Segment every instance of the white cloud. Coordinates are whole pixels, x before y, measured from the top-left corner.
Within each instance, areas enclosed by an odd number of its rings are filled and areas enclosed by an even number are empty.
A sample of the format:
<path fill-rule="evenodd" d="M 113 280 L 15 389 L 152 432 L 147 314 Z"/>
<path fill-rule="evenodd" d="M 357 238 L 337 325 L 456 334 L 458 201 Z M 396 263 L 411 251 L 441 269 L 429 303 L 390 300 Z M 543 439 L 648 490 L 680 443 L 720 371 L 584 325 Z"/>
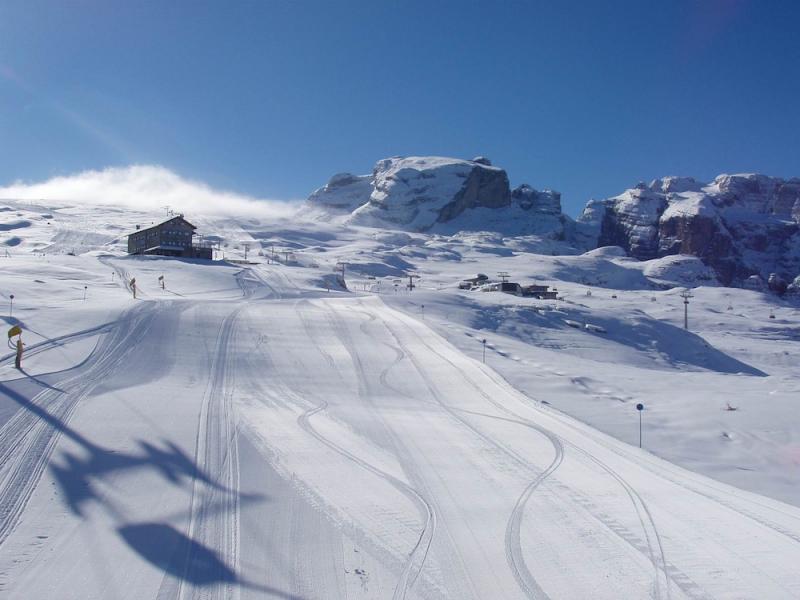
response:
<path fill-rule="evenodd" d="M 256 198 L 238 193 L 213 189 L 204 183 L 185 179 L 164 167 L 151 165 L 135 165 L 127 167 L 86 171 L 71 175 L 56 177 L 39 183 L 17 182 L 5 187 L 0 187 L 0 198 L 12 199 L 58 201 L 80 204 L 89 204 L 131 208 L 145 211 L 156 210 L 168 205 L 176 212 L 270 218 L 291 216 L 299 208 L 299 203 Z"/>

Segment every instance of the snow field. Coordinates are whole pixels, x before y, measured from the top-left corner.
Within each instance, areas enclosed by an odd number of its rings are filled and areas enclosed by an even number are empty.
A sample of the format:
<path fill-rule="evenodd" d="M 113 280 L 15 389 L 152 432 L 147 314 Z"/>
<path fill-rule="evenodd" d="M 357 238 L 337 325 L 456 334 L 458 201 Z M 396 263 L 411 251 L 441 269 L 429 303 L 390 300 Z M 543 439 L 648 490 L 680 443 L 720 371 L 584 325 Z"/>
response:
<path fill-rule="evenodd" d="M 694 278 L 697 265 L 646 265 L 605 252 L 584 256 L 543 256 L 530 253 L 550 242 L 466 234 L 450 238 L 284 223 L 267 224 L 207 218 L 204 228 L 222 233 L 228 258 L 243 259 L 243 241 L 250 240 L 252 265 L 121 257 L 118 244 L 97 236 L 113 220 L 120 231 L 134 215 L 16 205 L 2 216 L 33 223 L 7 233 L 22 238 L 0 269 L 0 303 L 15 293 L 14 317 L 24 326 L 28 351 L 25 375 L 9 367 L 11 349 L 0 362 L 0 596 L 12 598 L 718 598 L 794 598 L 799 596 L 798 426 L 790 419 L 798 386 L 796 306 L 755 292 L 708 286 L 694 289 L 687 333 L 678 289 L 659 288 L 666 279 Z M 455 289 L 461 277 L 506 270 L 524 283 L 534 280 L 558 287 L 565 301 L 544 301 Z M 273 245 L 292 249 L 289 264 L 267 265 L 261 255 Z M 50 229 L 61 220 L 81 252 L 72 257 Z M 339 261 L 345 261 L 348 290 L 325 290 Z M 638 450 L 637 401 L 645 404 L 645 450 Z M 394 281 L 413 269 L 421 278 L 412 294 Z M 124 283 L 137 278 L 137 301 Z"/>

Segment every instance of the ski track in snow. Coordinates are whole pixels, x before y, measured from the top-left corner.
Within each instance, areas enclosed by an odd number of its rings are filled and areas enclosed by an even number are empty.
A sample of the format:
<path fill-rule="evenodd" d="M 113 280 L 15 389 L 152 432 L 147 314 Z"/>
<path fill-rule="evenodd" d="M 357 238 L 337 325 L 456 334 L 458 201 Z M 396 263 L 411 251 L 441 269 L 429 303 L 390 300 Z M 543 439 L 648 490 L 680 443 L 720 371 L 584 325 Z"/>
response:
<path fill-rule="evenodd" d="M 17 411 L 0 430 L 0 544 L 3 543 L 16 524 L 48 463 L 62 430 L 68 425 L 70 417 L 76 406 L 117 369 L 122 365 L 129 354 L 146 334 L 159 308 L 149 310 L 136 307 L 120 317 L 85 362 L 77 367 L 77 371 L 44 390 L 30 400 L 31 409 Z"/>
<path fill-rule="evenodd" d="M 608 443 L 604 439 L 582 429 L 581 434 L 591 438 L 595 442 L 618 455 L 635 462 L 640 466 L 652 473 L 664 478 L 683 488 L 724 506 L 732 511 L 785 536 L 794 541 L 800 543 L 800 536 L 751 511 L 742 508 L 726 499 L 725 494 L 730 492 L 717 491 L 717 487 L 712 480 L 702 480 L 698 478 L 690 484 L 680 478 L 672 476 L 670 471 L 675 467 L 661 461 L 657 466 L 653 461 L 653 457 L 645 454 L 632 456 L 623 454 L 619 449 Z M 800 521 L 800 515 L 795 515 L 778 509 L 774 506 L 765 504 L 754 499 L 748 494 L 735 494 L 738 500 L 754 504 L 759 507 L 779 514 Z M 592 460 L 596 460 L 593 456 L 586 456 Z M 700 488 L 705 488 L 712 491 L 704 491 Z"/>
<path fill-rule="evenodd" d="M 520 587 L 529 598 L 544 598 L 548 597 L 537 583 L 532 575 L 524 564 L 520 551 L 513 549 L 518 546 L 519 522 L 524 504 L 522 497 L 527 498 L 537 485 L 558 467 L 563 456 L 561 445 L 555 439 L 556 456 L 551 464 L 526 490 L 518 501 L 514 513 L 519 517 L 512 516 L 512 520 L 516 522 L 515 534 L 518 538 L 515 543 L 509 542 L 509 536 L 507 532 L 507 556 L 509 556 L 509 563 Z M 400 340 L 385 320 L 383 324 L 399 346 L 395 348 L 401 356 L 408 356 L 420 375 L 424 379 L 429 390 L 440 406 L 452 417 L 479 437 L 493 446 L 510 455 L 518 461 L 524 462 L 518 455 L 493 439 L 487 436 L 465 419 L 457 414 L 451 407 L 442 400 L 442 396 L 431 379 L 427 376 L 422 366 L 413 356 L 408 349 Z M 458 368 L 455 364 L 449 363 L 454 367 Z"/>
<path fill-rule="evenodd" d="M 200 547 L 215 549 L 227 561 L 216 564 L 217 569 L 231 568 L 235 574 L 239 572 L 239 482 L 238 429 L 234 415 L 233 394 L 235 387 L 235 354 L 231 349 L 236 343 L 236 330 L 239 316 L 248 306 L 240 301 L 221 323 L 214 348 L 208 350 L 212 360 L 209 368 L 210 376 L 199 414 L 195 453 L 195 463 L 200 471 L 205 473 L 217 484 L 212 486 L 194 477 L 190 502 L 190 519 L 186 536 L 200 544 L 190 546 L 190 551 L 184 559 L 184 572 L 194 569 L 200 560 L 195 554 Z M 205 587 L 188 585 L 186 575 L 176 581 L 172 576 L 165 576 L 158 594 L 159 600 L 169 598 L 203 600 L 238 598 L 241 582 L 226 580 L 223 573 L 210 574 L 215 583 Z M 233 275 L 245 301 L 253 298 L 259 287 L 267 287 L 273 295 L 276 291 L 248 268 Z"/>
<path fill-rule="evenodd" d="M 187 533 L 189 538 L 207 548 L 214 548 L 227 562 L 234 572 L 238 572 L 239 470 L 235 424 L 232 413 L 233 371 L 232 367 L 233 355 L 229 349 L 235 339 L 236 320 L 245 305 L 241 305 L 227 316 L 221 325 L 210 369 L 211 374 L 198 418 L 195 464 L 222 487 L 210 486 L 194 477 L 190 503 L 190 520 Z M 186 576 L 179 579 L 176 597 L 181 600 L 188 598 L 200 600 L 238 597 L 239 586 L 233 581 L 226 581 L 224 576 L 210 574 L 214 583 L 204 588 L 188 585 Z M 193 545 L 185 559 L 185 570 L 195 569 L 199 559 L 193 554 L 199 546 Z M 171 583 L 170 578 L 166 578 L 158 597 L 164 599 Z"/>
<path fill-rule="evenodd" d="M 284 266 L 239 269 L 227 267 L 235 300 L 192 299 L 160 300 L 161 290 L 153 290 L 116 319 L 30 345 L 25 356 L 33 358 L 62 344 L 99 336 L 90 356 L 63 372 L 47 374 L 52 384 L 29 400 L 16 395 L 22 406 L 0 428 L 0 550 L 16 529 L 63 434 L 86 446 L 92 443 L 67 425 L 78 407 L 104 381 L 112 379 L 172 302 L 194 309 L 190 331 L 209 330 L 199 355 L 208 361 L 204 392 L 195 404 L 194 456 L 197 472 L 191 481 L 184 535 L 190 542 L 182 559 L 182 572 L 159 571 L 156 586 L 158 600 L 240 598 L 243 589 L 261 590 L 248 581 L 248 568 L 240 547 L 240 465 L 236 391 L 245 383 L 258 390 L 261 372 L 276 379 L 263 387 L 263 395 L 286 400 L 299 438 L 313 439 L 372 480 L 391 486 L 383 515 L 393 511 L 398 524 L 370 529 L 355 517 L 350 525 L 382 551 L 393 600 L 420 597 L 486 597 L 492 577 L 502 597 L 560 598 L 570 591 L 568 578 L 552 567 L 549 539 L 531 541 L 532 535 L 549 531 L 537 510 L 562 501 L 568 514 L 558 533 L 580 537 L 580 550 L 586 553 L 610 549 L 608 563 L 634 557 L 629 580 L 655 600 L 709 599 L 717 575 L 766 587 L 765 597 L 792 597 L 800 588 L 784 575 L 791 567 L 769 564 L 769 544 L 800 544 L 800 514 L 788 507 L 698 476 L 609 438 L 518 391 L 496 371 L 463 354 L 424 323 L 373 298 L 331 298 L 302 290 Z M 306 335 L 307 344 L 290 347 L 298 374 L 282 375 L 263 350 L 254 358 L 240 345 L 246 332 L 241 315 L 251 314 L 254 325 L 269 324 L 271 305 Z M 707 526 L 716 556 L 701 560 L 685 548 L 693 541 L 679 520 L 681 503 L 662 502 L 656 491 L 682 495 L 682 501 L 703 504 L 712 523 Z M 460 498 L 456 468 L 475 469 L 468 474 L 479 479 L 470 490 L 502 499 L 488 533 L 475 527 L 491 516 L 464 512 L 471 500 Z M 324 390 L 307 396 L 294 384 L 317 364 L 338 375 L 342 389 L 329 404 Z M 447 463 L 428 462 L 424 436 L 453 432 L 453 439 L 467 441 Z M 207 548 L 221 559 L 206 583 L 192 577 Z M 107 255 L 97 260 L 115 270 L 116 284 L 127 290 L 131 272 Z M 754 551 L 743 545 L 727 548 L 726 541 L 738 539 L 737 526 L 753 532 Z M 316 585 L 296 574 L 291 592 L 274 594 L 285 598 Z M 380 539 L 394 528 L 402 533 L 401 541 Z M 497 433 L 528 430 L 532 438 Z M 0 391 L 15 399 L 14 389 L 0 383 Z M 507 472 L 481 477 L 499 464 Z M 368 456 L 369 445 L 380 449 L 380 455 Z M 487 556 L 496 557 L 491 565 L 479 564 Z M 713 562 L 723 552 L 724 565 Z M 581 535 L 589 526 L 594 537 Z"/>
<path fill-rule="evenodd" d="M 519 498 L 509 519 L 506 534 L 506 551 L 508 561 L 520 586 L 529 598 L 547 598 L 546 594 L 536 582 L 525 563 L 520 540 L 520 527 L 526 503 L 537 486 L 556 470 L 563 460 L 564 450 L 561 440 L 553 433 L 513 412 L 493 399 L 464 371 L 463 376 L 482 397 L 498 409 L 512 417 L 511 421 L 530 428 L 544 435 L 553 445 L 556 454 L 552 462 L 537 478 L 532 481 Z M 669 588 L 670 577 L 658 531 L 646 505 L 635 489 L 611 468 L 579 448 L 571 445 L 573 449 L 597 464 L 621 485 L 630 499 L 637 513 L 647 544 L 649 558 L 655 570 L 654 587 L 656 598 L 670 597 Z M 456 414 L 440 400 L 440 396 L 428 381 L 430 389 L 441 405 L 461 422 L 485 439 L 484 435 Z M 688 578 L 682 577 L 681 587 L 693 597 L 698 596 L 696 587 Z M 420 338 L 421 343 L 455 368 L 460 368 L 445 356 Z M 519 460 L 519 456 L 493 441 L 492 443 L 508 454 Z M 664 593 L 662 593 L 659 571 L 665 576 Z M 617 534 L 623 530 L 616 526 Z"/>
<path fill-rule="evenodd" d="M 419 491 L 402 481 L 349 452 L 323 436 L 310 423 L 310 417 L 327 409 L 328 403 L 324 402 L 308 410 L 298 417 L 298 424 L 305 430 L 325 445 L 359 466 L 385 480 L 413 502 L 423 517 L 424 525 L 416 544 L 409 553 L 393 595 L 394 600 L 404 599 L 422 571 L 434 534 L 436 522 L 435 512 L 430 504 Z M 363 387 L 366 377 L 356 355 L 348 344 L 351 359 L 359 368 L 360 378 L 359 385 Z M 314 341 L 314 335 L 303 315 L 302 309 L 298 308 L 298 315 L 310 340 Z M 315 347 L 330 365 L 334 364 L 333 359 L 318 342 L 314 342 Z M 392 433 L 393 447 L 397 453 L 402 454 L 398 441 Z M 368 391 L 362 387 L 361 392 L 362 398 L 368 399 Z M 342 327 L 337 327 L 338 334 L 342 335 Z M 384 424 L 385 431 L 390 434 L 391 430 Z M 294 306 L 299 307 L 304 301 L 300 301 Z M 403 357 L 399 356 L 397 362 Z M 386 370 L 391 369 L 391 364 Z"/>

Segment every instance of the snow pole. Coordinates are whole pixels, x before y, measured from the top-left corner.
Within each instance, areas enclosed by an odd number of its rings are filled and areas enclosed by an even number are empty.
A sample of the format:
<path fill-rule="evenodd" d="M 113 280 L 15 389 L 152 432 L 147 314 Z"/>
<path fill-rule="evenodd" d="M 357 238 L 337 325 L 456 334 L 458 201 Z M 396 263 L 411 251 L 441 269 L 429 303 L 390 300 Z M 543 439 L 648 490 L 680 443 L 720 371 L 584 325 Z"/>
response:
<path fill-rule="evenodd" d="M 136 280 L 137 279 L 133 278 L 130 281 L 130 286 L 132 293 L 134 299 L 136 299 Z"/>
<path fill-rule="evenodd" d="M 484 338 L 482 339 L 483 349 L 483 362 L 485 365 L 486 351 L 486 344 L 487 340 Z"/>
<path fill-rule="evenodd" d="M 9 316 L 12 317 L 13 315 L 13 306 L 14 294 L 10 294 L 9 299 L 10 297 L 10 309 Z"/>
<path fill-rule="evenodd" d="M 83 300 L 85 301 L 86 299 L 88 286 L 85 285 L 84 287 L 84 291 Z"/>
<path fill-rule="evenodd" d="M 642 448 L 642 413 L 644 409 L 644 405 L 641 403 L 636 404 L 636 408 L 639 414 L 639 448 Z"/>

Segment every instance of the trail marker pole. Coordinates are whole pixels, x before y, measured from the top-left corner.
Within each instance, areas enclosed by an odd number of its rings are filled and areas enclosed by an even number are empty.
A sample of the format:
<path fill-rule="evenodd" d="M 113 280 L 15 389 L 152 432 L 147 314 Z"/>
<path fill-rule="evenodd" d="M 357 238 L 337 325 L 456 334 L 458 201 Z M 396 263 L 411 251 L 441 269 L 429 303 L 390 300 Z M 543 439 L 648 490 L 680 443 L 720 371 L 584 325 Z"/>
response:
<path fill-rule="evenodd" d="M 642 448 L 642 413 L 644 409 L 644 405 L 641 403 L 636 404 L 636 408 L 639 414 L 639 448 Z"/>
<path fill-rule="evenodd" d="M 136 299 L 136 280 L 137 279 L 133 278 L 130 281 L 130 286 L 132 293 L 134 299 Z"/>
<path fill-rule="evenodd" d="M 84 293 L 83 300 L 85 301 L 86 299 L 88 286 L 85 285 L 84 288 Z"/>
<path fill-rule="evenodd" d="M 421 309 L 422 317 L 423 321 L 425 319 L 425 315 L 424 311 L 425 305 L 423 304 L 421 304 Z"/>
<path fill-rule="evenodd" d="M 13 316 L 13 301 L 15 296 L 12 294 L 10 294 L 10 308 L 9 315 L 10 317 Z"/>
<path fill-rule="evenodd" d="M 23 344 L 21 338 L 21 332 L 17 338 L 16 346 L 15 367 L 19 370 L 23 369 L 22 368 Z"/>
<path fill-rule="evenodd" d="M 112 275 L 111 280 L 113 283 L 115 276 L 115 271 L 112 271 Z"/>
<path fill-rule="evenodd" d="M 487 341 L 484 337 L 482 340 L 483 348 L 483 358 L 482 360 L 485 365 L 486 351 L 486 345 Z"/>

